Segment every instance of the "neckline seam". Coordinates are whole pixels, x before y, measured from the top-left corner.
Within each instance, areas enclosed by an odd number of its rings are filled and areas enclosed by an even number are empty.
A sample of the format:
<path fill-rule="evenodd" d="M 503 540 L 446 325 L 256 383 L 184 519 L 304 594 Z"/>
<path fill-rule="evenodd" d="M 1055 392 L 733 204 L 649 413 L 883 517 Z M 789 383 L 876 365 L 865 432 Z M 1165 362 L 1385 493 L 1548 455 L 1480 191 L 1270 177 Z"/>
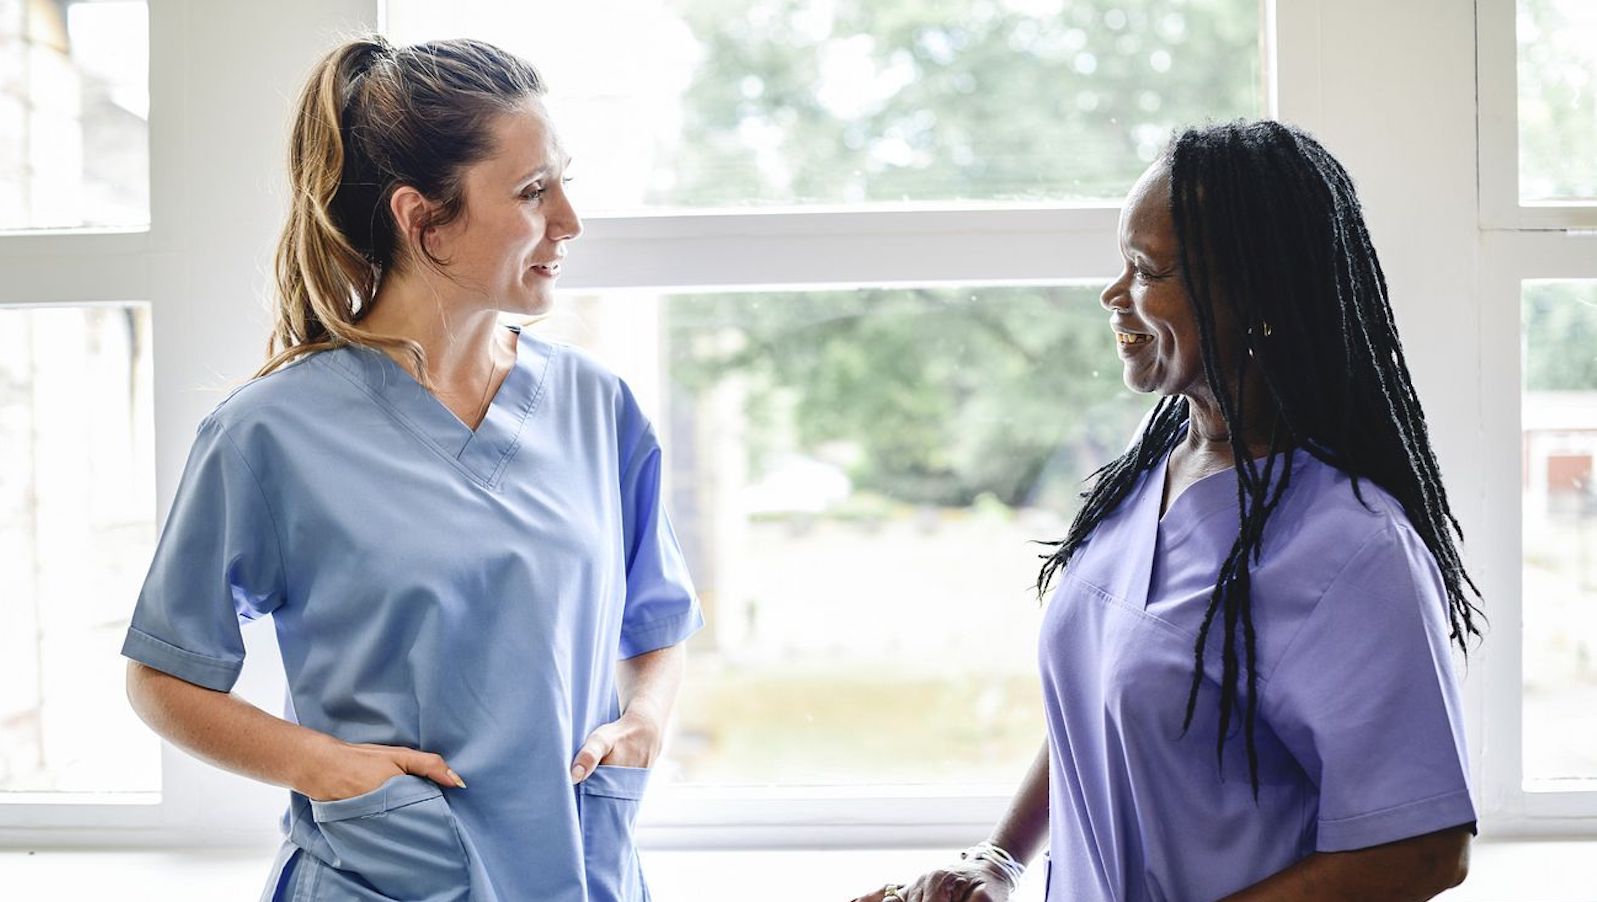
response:
<path fill-rule="evenodd" d="M 485 489 L 492 490 L 495 486 L 461 462 L 458 455 L 452 455 L 398 408 L 355 374 L 350 372 L 342 362 L 334 361 L 335 371 L 374 402 L 402 428 L 413 436 L 425 447 L 474 483 Z M 462 452 L 471 445 L 469 437 Z"/>
<path fill-rule="evenodd" d="M 550 370 L 559 351 L 559 346 L 545 342 L 548 352 L 542 352 L 543 365 L 536 375 L 536 380 L 530 397 L 523 405 L 514 429 L 510 433 L 510 441 L 500 456 L 487 482 L 488 488 L 497 488 L 509 463 L 523 444 L 526 424 L 544 396 Z M 523 346 L 522 342 L 529 337 L 517 327 L 516 365 L 520 366 Z M 528 345 L 528 353 L 539 353 L 543 350 Z M 477 437 L 473 432 L 473 441 Z"/>
<path fill-rule="evenodd" d="M 1187 523 L 1172 528 L 1168 536 L 1164 535 L 1165 520 L 1169 513 L 1181 499 L 1187 497 L 1199 484 L 1229 472 L 1235 480 L 1236 472 L 1234 467 L 1204 477 L 1190 485 L 1173 501 L 1163 515 L 1155 517 L 1155 531 L 1157 539 L 1166 539 L 1171 543 L 1185 541 L 1205 523 L 1224 513 L 1235 512 L 1231 504 L 1223 507 L 1218 505 L 1196 516 Z M 1301 468 L 1297 454 L 1301 449 L 1293 448 L 1283 452 L 1287 460 L 1287 468 L 1295 474 Z M 1161 477 L 1168 467 L 1168 454 L 1161 466 Z M 1163 496 L 1163 487 L 1161 483 L 1160 492 L 1160 501 Z M 1235 490 L 1234 480 L 1230 487 Z"/>

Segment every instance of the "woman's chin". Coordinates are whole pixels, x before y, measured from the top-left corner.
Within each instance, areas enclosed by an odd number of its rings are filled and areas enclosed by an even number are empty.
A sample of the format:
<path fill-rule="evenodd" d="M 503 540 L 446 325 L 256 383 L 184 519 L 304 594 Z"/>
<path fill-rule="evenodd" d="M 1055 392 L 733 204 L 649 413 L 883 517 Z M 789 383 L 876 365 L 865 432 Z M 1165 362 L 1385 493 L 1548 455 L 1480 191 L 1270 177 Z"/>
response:
<path fill-rule="evenodd" d="M 554 308 L 554 299 L 551 293 L 540 293 L 530 295 L 522 295 L 504 309 L 505 313 L 532 317 L 547 315 Z"/>
<path fill-rule="evenodd" d="M 1127 366 L 1123 374 L 1123 381 L 1127 388 L 1139 394 L 1146 394 L 1161 393 L 1161 387 L 1155 379 L 1150 378 L 1149 374 L 1139 371 L 1139 369 Z"/>

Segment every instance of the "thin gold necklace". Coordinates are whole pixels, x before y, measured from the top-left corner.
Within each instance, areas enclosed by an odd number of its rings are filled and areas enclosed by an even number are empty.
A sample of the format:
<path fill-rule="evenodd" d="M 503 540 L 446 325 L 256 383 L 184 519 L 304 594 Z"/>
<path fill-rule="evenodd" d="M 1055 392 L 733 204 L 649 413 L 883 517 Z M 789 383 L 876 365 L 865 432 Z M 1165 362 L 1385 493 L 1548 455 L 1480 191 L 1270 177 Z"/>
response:
<path fill-rule="evenodd" d="M 480 426 L 486 414 L 491 397 L 490 393 L 498 372 L 499 363 L 498 359 L 492 359 L 497 353 L 499 344 L 497 338 L 490 349 L 491 359 L 490 373 L 484 387 L 477 412 L 474 418 L 476 424 L 475 428 Z"/>

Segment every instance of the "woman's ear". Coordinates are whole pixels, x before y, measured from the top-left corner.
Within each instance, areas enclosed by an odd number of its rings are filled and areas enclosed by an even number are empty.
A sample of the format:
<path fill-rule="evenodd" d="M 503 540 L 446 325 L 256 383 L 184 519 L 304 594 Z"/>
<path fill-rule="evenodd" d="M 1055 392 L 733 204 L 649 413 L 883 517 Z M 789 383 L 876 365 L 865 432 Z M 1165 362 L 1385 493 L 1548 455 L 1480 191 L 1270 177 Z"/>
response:
<path fill-rule="evenodd" d="M 395 190 L 390 198 L 389 204 L 395 227 L 395 234 L 400 247 L 396 248 L 400 256 L 409 256 L 422 249 L 423 229 L 431 212 L 431 204 L 416 188 L 403 184 Z"/>

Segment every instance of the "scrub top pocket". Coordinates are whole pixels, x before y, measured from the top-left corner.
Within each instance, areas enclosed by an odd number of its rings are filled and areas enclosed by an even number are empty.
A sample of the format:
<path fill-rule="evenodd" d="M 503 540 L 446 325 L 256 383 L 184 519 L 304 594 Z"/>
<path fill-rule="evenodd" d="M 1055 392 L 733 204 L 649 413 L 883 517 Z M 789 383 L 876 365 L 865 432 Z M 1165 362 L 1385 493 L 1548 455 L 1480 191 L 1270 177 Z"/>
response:
<path fill-rule="evenodd" d="M 589 902 L 647 902 L 649 897 L 643 881 L 634 839 L 634 830 L 638 807 L 649 779 L 649 771 L 644 768 L 599 765 L 592 774 L 579 785 L 578 810 L 582 833 Z"/>
<path fill-rule="evenodd" d="M 410 902 L 464 902 L 469 892 L 468 858 L 454 816 L 436 783 L 407 773 L 390 778 L 375 790 L 347 799 L 327 802 L 311 801 L 312 814 L 330 854 L 326 864 L 367 885 L 385 898 Z"/>

